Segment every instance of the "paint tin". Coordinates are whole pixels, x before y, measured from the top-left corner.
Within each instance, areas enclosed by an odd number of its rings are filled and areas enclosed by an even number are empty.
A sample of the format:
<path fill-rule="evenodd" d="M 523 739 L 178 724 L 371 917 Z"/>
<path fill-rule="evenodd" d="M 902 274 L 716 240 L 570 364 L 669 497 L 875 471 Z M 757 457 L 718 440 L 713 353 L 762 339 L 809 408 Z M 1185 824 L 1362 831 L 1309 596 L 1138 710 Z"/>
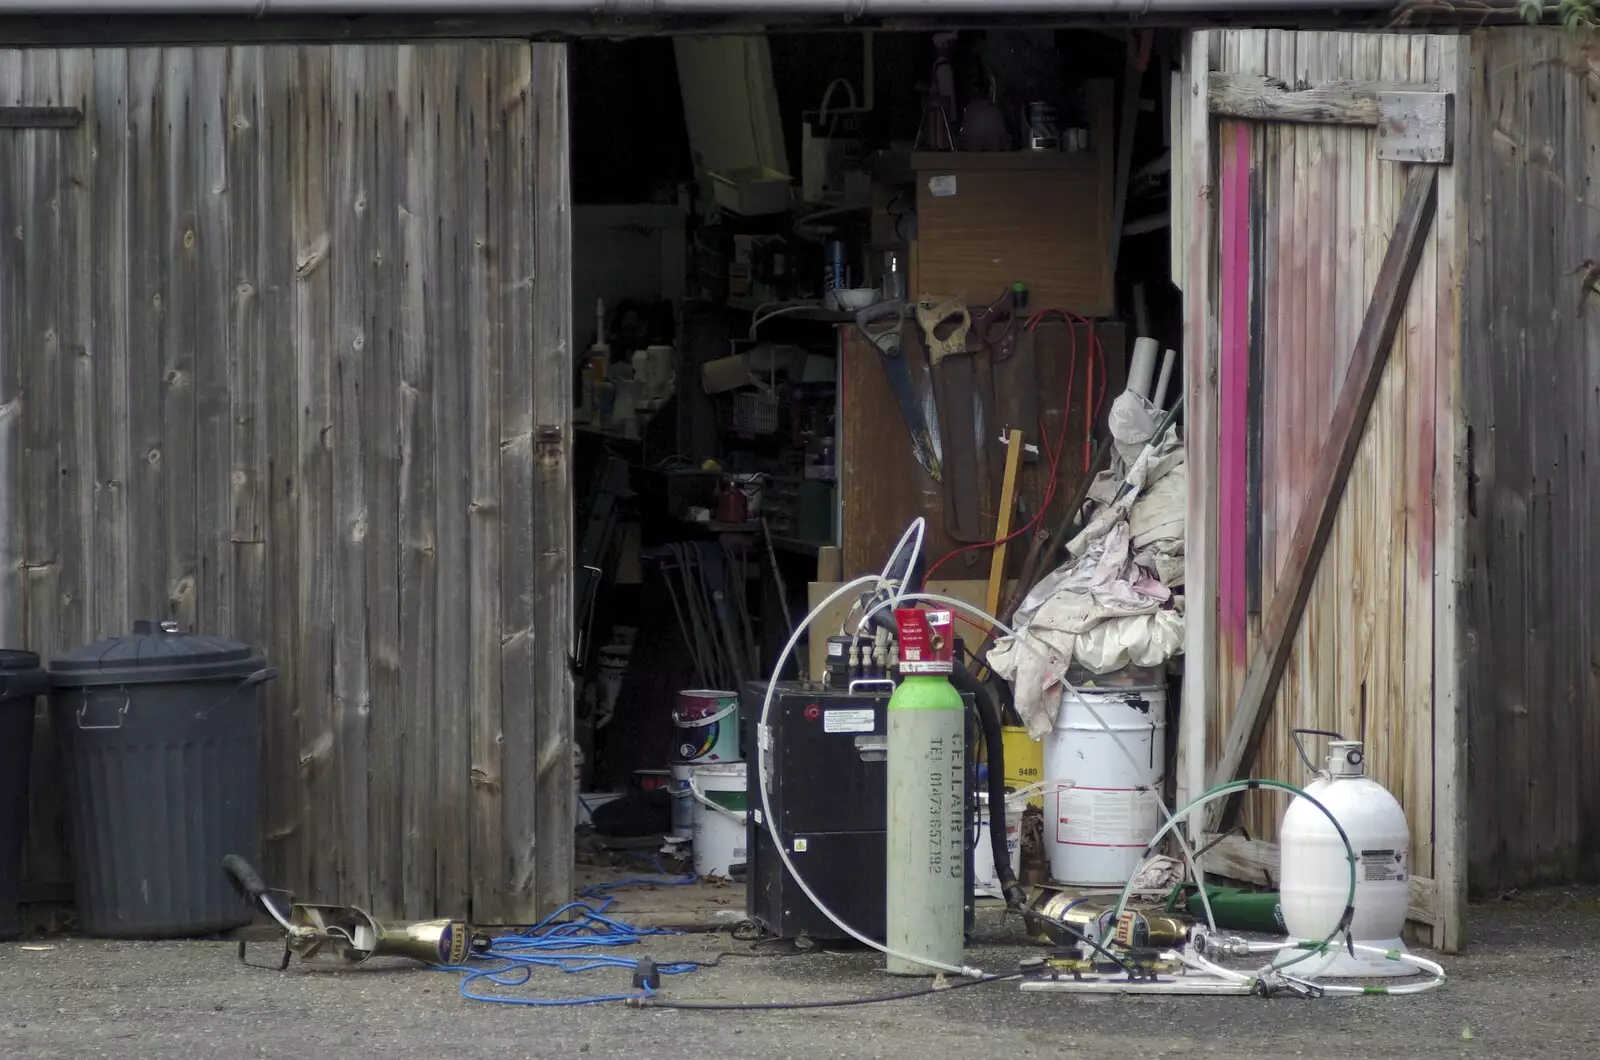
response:
<path fill-rule="evenodd" d="M 672 759 L 673 763 L 698 765 L 742 761 L 742 755 L 739 738 L 738 694 L 728 691 L 702 690 L 687 690 L 679 693 L 672 714 L 673 736 Z"/>

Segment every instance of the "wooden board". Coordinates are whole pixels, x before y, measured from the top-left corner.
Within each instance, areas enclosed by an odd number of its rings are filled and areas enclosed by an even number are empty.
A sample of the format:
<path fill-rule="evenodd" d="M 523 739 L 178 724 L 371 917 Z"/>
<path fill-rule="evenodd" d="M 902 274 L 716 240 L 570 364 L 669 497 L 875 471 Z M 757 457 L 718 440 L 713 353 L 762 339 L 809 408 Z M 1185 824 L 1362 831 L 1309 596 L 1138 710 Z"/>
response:
<path fill-rule="evenodd" d="M 1275 886 L 1280 877 L 1280 849 L 1277 843 L 1260 840 L 1248 840 L 1235 834 L 1219 838 L 1213 834 L 1206 834 L 1203 840 L 1205 844 L 1216 843 L 1201 858 L 1205 873 L 1260 886 Z M 1407 919 L 1420 925 L 1436 926 L 1439 922 L 1438 885 L 1435 880 L 1414 875 L 1410 879 L 1410 900 L 1407 910 Z"/>
<path fill-rule="evenodd" d="M 842 559 L 845 579 L 880 570 L 890 551 L 913 519 L 922 515 L 928 522 L 924 553 L 930 564 L 958 546 L 944 530 L 944 491 L 922 471 L 912 455 L 910 440 L 877 351 L 852 327 L 840 328 L 842 390 L 839 483 L 842 523 Z M 1065 421 L 1066 454 L 1062 458 L 1047 525 L 1055 522 L 1083 479 L 1087 405 L 1100 404 L 1096 425 L 1104 423 L 1104 410 L 1125 384 L 1125 330 L 1121 324 L 1101 323 L 1094 329 L 1104 355 L 1105 370 L 1097 368 L 1093 392 L 1086 395 L 1088 334 L 1084 327 L 1046 322 L 1031 335 L 1032 370 L 1004 364 L 995 370 L 996 404 L 1003 409 L 1023 404 L 1007 401 L 1007 393 L 1026 387 L 1035 395 L 1036 425 L 1011 424 L 1025 429 L 1028 443 L 1038 444 L 1041 425 L 1053 444 Z M 1049 465 L 1041 459 L 1021 468 L 1019 492 L 1030 518 L 1043 501 Z M 951 560 L 938 574 L 961 578 L 982 576 L 989 553 L 976 551 Z M 915 379 L 927 379 L 923 346 L 908 323 L 903 347 Z M 999 425 L 990 444 L 997 466 L 1004 462 Z M 1026 547 L 1012 548 L 1007 573 L 1015 574 Z M 980 499 L 991 517 L 999 495 Z"/>
<path fill-rule="evenodd" d="M 1106 316 L 1114 310 L 1113 274 L 1108 252 L 1110 190 L 1094 155 L 1084 155 L 1082 166 L 1027 169 L 966 168 L 960 164 L 966 156 L 957 155 L 940 167 L 917 171 L 917 288 L 911 294 L 941 297 L 963 296 L 974 306 L 994 301 L 1017 280 L 1028 285 L 1030 306 L 1063 308 L 1091 316 Z"/>

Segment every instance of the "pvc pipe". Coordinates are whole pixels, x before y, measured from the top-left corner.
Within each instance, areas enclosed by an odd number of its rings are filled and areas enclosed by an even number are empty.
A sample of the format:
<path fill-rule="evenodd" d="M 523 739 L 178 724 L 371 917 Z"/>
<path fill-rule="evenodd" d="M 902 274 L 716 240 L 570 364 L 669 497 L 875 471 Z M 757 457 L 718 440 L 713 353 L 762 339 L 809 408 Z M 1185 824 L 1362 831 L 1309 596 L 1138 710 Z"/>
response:
<path fill-rule="evenodd" d="M 1397 0 L 1345 0 L 1331 6 L 1311 0 L 742 0 L 452 0 L 134 0 L 0 0 L 0 15 L 141 15 L 164 14 L 257 16 L 272 15 L 432 15 L 457 18 L 474 15 L 558 15 L 616 19 L 676 15 L 717 16 L 837 16 L 843 19 L 961 15 L 1032 15 L 1036 16 L 1121 15 L 1132 18 L 1163 14 L 1190 15 L 1203 13 L 1386 10 L 1394 7 Z"/>
<path fill-rule="evenodd" d="M 1159 343 L 1153 338 L 1141 337 L 1136 340 L 1127 380 L 1126 389 L 1148 400 L 1151 396 L 1157 354 L 1160 348 Z"/>

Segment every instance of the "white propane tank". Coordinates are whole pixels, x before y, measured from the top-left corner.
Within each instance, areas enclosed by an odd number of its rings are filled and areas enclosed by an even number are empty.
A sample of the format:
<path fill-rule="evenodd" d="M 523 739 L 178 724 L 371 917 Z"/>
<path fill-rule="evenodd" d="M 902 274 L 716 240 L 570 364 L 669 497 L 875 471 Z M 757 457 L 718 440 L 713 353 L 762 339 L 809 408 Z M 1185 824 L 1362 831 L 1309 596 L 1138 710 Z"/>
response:
<path fill-rule="evenodd" d="M 1363 743 L 1343 740 L 1330 742 L 1326 771 L 1305 787 L 1305 792 L 1323 804 L 1342 826 L 1357 857 L 1352 940 L 1383 950 L 1405 951 L 1402 933 L 1409 901 L 1409 829 L 1403 809 L 1389 790 L 1365 775 Z M 1349 888 L 1349 868 L 1344 844 L 1330 819 L 1310 801 L 1297 796 L 1285 811 L 1281 828 L 1280 898 L 1284 923 L 1292 942 L 1319 942 L 1333 931 L 1343 913 Z M 1409 964 L 1340 947 L 1297 962 L 1290 974 L 1307 977 L 1353 977 L 1406 976 L 1415 971 Z M 1289 949 L 1279 959 L 1280 965 L 1304 954 L 1303 950 Z"/>

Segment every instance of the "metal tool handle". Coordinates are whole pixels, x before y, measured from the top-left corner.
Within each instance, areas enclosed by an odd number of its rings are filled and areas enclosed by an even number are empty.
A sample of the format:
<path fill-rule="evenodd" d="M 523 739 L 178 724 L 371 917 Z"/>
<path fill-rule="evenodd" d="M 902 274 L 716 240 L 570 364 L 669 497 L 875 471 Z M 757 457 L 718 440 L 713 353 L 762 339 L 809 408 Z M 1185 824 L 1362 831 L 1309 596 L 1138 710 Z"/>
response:
<path fill-rule="evenodd" d="M 868 678 L 866 679 L 856 679 L 851 681 L 848 686 L 848 693 L 855 696 L 859 689 L 874 687 L 885 687 L 892 692 L 898 686 L 894 680 L 885 678 Z"/>
<path fill-rule="evenodd" d="M 294 933 L 290 922 L 269 898 L 269 890 L 255 869 L 241 855 L 229 854 L 222 859 L 222 868 L 246 896 L 256 905 L 269 915 L 287 932 Z"/>
<path fill-rule="evenodd" d="M 709 716 L 695 719 L 686 719 L 677 709 L 670 712 L 673 723 L 679 727 L 704 727 L 715 723 L 731 715 L 737 708 L 738 704 L 734 703 Z"/>

